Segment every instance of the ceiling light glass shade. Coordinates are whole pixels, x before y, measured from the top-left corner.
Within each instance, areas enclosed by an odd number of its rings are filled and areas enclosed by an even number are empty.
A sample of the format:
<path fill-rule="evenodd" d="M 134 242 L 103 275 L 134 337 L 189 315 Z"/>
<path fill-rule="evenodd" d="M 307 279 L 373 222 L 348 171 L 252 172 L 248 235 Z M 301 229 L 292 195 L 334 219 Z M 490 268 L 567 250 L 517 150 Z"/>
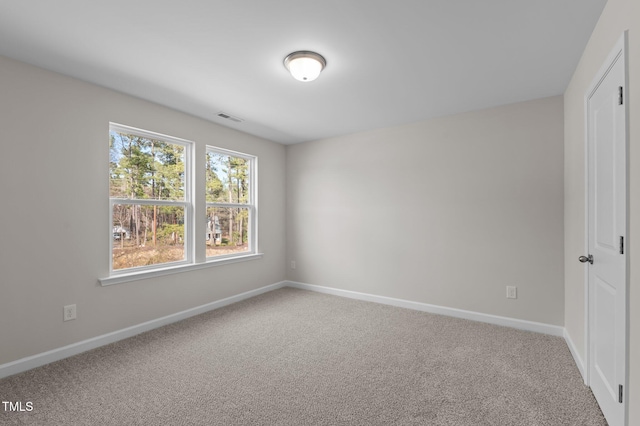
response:
<path fill-rule="evenodd" d="M 326 65 L 326 60 L 320 55 L 314 52 L 306 51 L 298 51 L 290 54 L 285 58 L 284 63 L 285 66 L 295 79 L 304 82 L 309 82 L 315 80 L 320 74 Z"/>

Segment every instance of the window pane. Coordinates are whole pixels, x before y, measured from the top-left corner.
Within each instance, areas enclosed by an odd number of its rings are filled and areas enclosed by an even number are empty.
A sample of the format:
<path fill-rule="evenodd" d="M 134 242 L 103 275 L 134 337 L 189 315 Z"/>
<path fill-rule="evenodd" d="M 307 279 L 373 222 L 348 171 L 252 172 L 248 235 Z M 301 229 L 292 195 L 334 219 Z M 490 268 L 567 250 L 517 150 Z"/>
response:
<path fill-rule="evenodd" d="M 250 203 L 249 194 L 250 194 L 249 181 L 250 160 L 242 158 L 209 151 L 206 157 L 206 202 L 229 203 L 236 203 L 245 204 Z"/>
<path fill-rule="evenodd" d="M 184 207 L 128 204 L 115 204 L 113 208 L 112 228 L 113 248 L 112 252 L 113 270 L 117 270 L 180 261 L 185 259 L 184 235 L 184 225 L 185 211 Z"/>
<path fill-rule="evenodd" d="M 181 201 L 185 199 L 185 146 L 126 133 L 117 132 L 112 130 L 110 134 L 110 198 L 140 199 L 177 200 Z"/>
<path fill-rule="evenodd" d="M 249 251 L 249 209 L 244 207 L 232 208 L 208 207 L 207 212 L 206 251 L 207 257 L 211 257 L 245 252 Z"/>

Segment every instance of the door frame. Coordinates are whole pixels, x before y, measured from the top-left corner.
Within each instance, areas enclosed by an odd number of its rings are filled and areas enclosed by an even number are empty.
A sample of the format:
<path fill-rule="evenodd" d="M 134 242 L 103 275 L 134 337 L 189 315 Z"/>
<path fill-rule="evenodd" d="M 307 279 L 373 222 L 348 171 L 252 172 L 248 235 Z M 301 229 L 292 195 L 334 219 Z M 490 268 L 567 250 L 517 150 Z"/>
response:
<path fill-rule="evenodd" d="M 593 79 L 584 96 L 584 127 L 585 171 L 584 175 L 585 183 L 585 247 L 583 253 L 589 255 L 589 146 L 589 113 L 588 102 L 616 61 L 621 60 L 623 65 L 624 73 L 623 93 L 625 120 L 625 218 L 626 225 L 625 248 L 629 246 L 629 170 L 629 119 L 628 84 L 629 80 L 628 63 L 628 31 L 625 31 L 617 41 Z M 629 366 L 629 283 L 630 272 L 629 250 L 624 249 L 625 263 L 625 310 L 624 331 L 625 341 L 624 358 L 625 372 L 623 397 L 624 411 L 624 426 L 628 425 L 628 418 L 629 406 L 628 402 Z M 588 264 L 585 264 L 584 290 L 585 298 L 585 329 L 585 343 L 584 352 L 585 356 L 584 381 L 586 385 L 590 386 L 591 379 L 590 374 L 592 360 L 591 355 L 590 322 L 590 293 Z"/>

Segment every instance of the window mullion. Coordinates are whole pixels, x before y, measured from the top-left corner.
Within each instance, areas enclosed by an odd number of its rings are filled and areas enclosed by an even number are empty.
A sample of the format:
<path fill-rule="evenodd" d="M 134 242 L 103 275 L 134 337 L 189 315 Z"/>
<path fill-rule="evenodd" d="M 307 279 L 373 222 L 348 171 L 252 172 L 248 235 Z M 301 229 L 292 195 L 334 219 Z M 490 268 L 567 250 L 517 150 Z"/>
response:
<path fill-rule="evenodd" d="M 234 203 L 223 203 L 210 202 L 206 203 L 207 207 L 226 208 L 250 208 L 252 204 Z"/>
<path fill-rule="evenodd" d="M 190 203 L 186 201 L 165 200 L 145 199 L 129 199 L 111 198 L 110 200 L 112 205 L 117 204 L 126 204 L 149 205 L 176 206 L 180 206 L 185 207 Z"/>

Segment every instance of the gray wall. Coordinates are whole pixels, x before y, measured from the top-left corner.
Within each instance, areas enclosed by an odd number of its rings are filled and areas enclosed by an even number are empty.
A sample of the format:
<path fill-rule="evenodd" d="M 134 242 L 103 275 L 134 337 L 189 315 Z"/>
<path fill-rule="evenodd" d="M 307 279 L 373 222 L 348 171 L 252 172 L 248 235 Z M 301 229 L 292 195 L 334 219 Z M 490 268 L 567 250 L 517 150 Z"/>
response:
<path fill-rule="evenodd" d="M 638 103 L 640 96 L 640 0 L 608 0 L 603 12 L 564 95 L 565 103 L 565 180 L 565 327 L 583 362 L 585 353 L 585 267 L 575 260 L 585 251 L 585 120 L 584 97 L 597 73 L 623 32 L 628 30 L 629 123 L 629 226 L 628 230 L 629 278 L 630 344 L 629 425 L 640 425 L 640 259 L 637 243 L 640 239 L 640 109 Z"/>
<path fill-rule="evenodd" d="M 288 268 L 287 278 L 294 281 L 563 326 L 563 99 L 558 96 L 390 128 L 287 147 L 287 261 L 296 260 L 296 270 Z M 518 300 L 507 300 L 505 288 L 508 284 L 518 286 Z"/>
<path fill-rule="evenodd" d="M 0 241 L 0 364 L 5 363 L 144 322 L 284 280 L 285 246 L 285 146 L 235 131 L 132 97 L 0 57 L 0 183 L 1 189 L 0 222 L 3 226 Z M 108 126 L 111 121 L 195 141 L 197 153 L 203 158 L 206 143 L 255 155 L 259 157 L 259 222 L 260 234 L 259 248 L 264 254 L 263 259 L 104 287 L 97 280 L 108 275 Z M 62 307 L 68 304 L 77 304 L 78 320 L 62 323 Z M 205 229 L 205 217 L 197 214 L 197 229 Z M 204 160 L 195 170 L 204 176 Z M 204 242 L 204 235 L 197 235 L 198 240 Z"/>

